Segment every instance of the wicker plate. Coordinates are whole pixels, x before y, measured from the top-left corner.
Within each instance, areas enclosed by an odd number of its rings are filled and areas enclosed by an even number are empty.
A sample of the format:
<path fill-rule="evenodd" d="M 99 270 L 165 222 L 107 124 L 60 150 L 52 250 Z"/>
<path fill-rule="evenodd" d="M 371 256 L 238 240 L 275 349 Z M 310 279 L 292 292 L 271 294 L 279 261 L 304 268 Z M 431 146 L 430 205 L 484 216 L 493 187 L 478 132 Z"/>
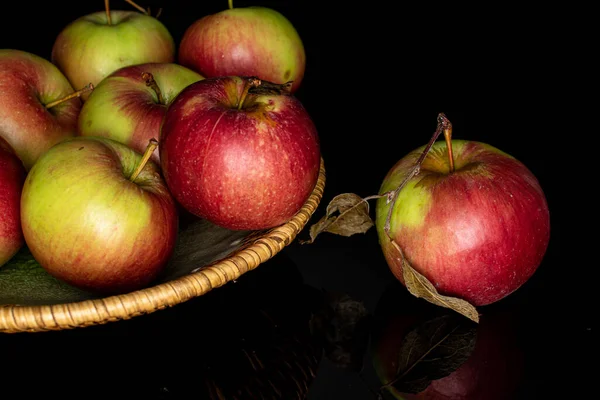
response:
<path fill-rule="evenodd" d="M 283 225 L 266 231 L 236 232 L 226 230 L 199 220 L 180 230 L 180 238 L 173 258 L 160 281 L 156 285 L 129 293 L 106 297 L 95 297 L 88 293 L 79 291 L 51 278 L 46 274 L 37 272 L 38 286 L 27 292 L 27 286 L 18 287 L 27 283 L 23 278 L 19 281 L 18 272 L 4 266 L 0 273 L 0 295 L 0 332 L 10 333 L 27 331 L 31 332 L 69 329 L 111 322 L 146 314 L 175 305 L 204 294 L 237 278 L 271 258 L 294 240 L 296 236 L 304 227 L 318 206 L 323 194 L 325 183 L 325 169 L 321 159 L 319 178 L 311 196 L 295 216 Z M 8 291 L 3 289 L 2 284 L 12 285 L 14 295 L 2 298 Z"/>

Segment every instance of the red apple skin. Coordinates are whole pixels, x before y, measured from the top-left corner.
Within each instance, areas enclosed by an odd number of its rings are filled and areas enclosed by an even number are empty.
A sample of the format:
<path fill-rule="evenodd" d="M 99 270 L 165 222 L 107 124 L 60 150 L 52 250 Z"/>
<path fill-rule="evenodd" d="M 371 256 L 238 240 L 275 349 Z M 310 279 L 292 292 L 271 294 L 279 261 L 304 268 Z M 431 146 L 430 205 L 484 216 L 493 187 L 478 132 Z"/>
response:
<path fill-rule="evenodd" d="M 410 265 L 430 280 L 441 294 L 461 298 L 476 306 L 491 304 L 505 297 L 519 288 L 533 275 L 543 259 L 549 242 L 550 228 L 549 210 L 545 196 L 537 179 L 525 165 L 513 157 L 490 145 L 473 141 L 453 140 L 456 171 L 450 174 L 446 145 L 443 141 L 436 142 L 422 166 L 421 171 L 400 193 L 391 218 L 390 235 L 403 251 Z M 376 225 L 381 246 L 387 262 L 393 274 L 403 283 L 401 257 L 383 229 L 389 206 L 383 198 L 378 200 Z M 392 167 L 384 179 L 380 194 L 397 188 L 423 151 L 422 147 L 408 154 Z"/>
<path fill-rule="evenodd" d="M 150 160 L 133 183 L 129 178 L 143 157 L 126 145 L 107 138 L 89 137 L 74 137 L 55 145 L 42 156 L 27 175 L 21 197 L 21 221 L 25 240 L 34 258 L 51 275 L 76 287 L 103 294 L 122 293 L 142 288 L 154 280 L 166 265 L 174 249 L 178 228 L 178 221 L 176 205 L 162 177 L 158 166 Z"/>
<path fill-rule="evenodd" d="M 185 88 L 171 104 L 166 113 L 161 130 L 160 154 L 162 170 L 170 190 L 179 203 L 192 214 L 231 230 L 249 230 L 268 229 L 288 221 L 301 207 L 309 197 L 317 182 L 320 163 L 320 147 L 316 127 L 302 104 L 292 95 L 262 95 L 248 94 L 241 110 L 236 109 L 247 80 L 239 77 L 206 78 Z"/>
<path fill-rule="evenodd" d="M 8 143 L 0 136 L 0 214 L 3 218 L 0 218 L 0 267 L 10 260 L 24 244 L 24 239 L 21 227 L 20 214 L 20 201 L 21 193 L 26 174 L 25 168 Z"/>
<path fill-rule="evenodd" d="M 182 89 L 194 82 L 203 79 L 201 75 L 194 71 L 180 65 L 172 63 L 145 63 L 120 68 L 101 81 L 95 88 L 83 105 L 78 118 L 77 131 L 79 136 L 90 136 L 107 137 L 125 144 L 143 154 L 151 138 L 159 140 L 160 126 L 168 105 Z M 151 73 L 160 91 L 163 102 L 159 101 L 157 93 L 152 88 L 147 86 L 142 73 Z M 150 158 L 159 165 L 159 152 L 155 151 Z"/>
<path fill-rule="evenodd" d="M 178 52 L 178 62 L 201 73 L 204 77 L 214 77 L 235 75 L 240 76 L 256 76 L 261 79 L 280 84 L 292 81 L 291 92 L 295 92 L 302 82 L 305 70 L 306 56 L 302 40 L 289 20 L 280 13 L 272 9 L 264 7 L 242 7 L 229 9 L 203 17 L 191 24 L 186 30 L 180 42 Z"/>
<path fill-rule="evenodd" d="M 55 144 L 66 138 L 75 136 L 77 118 L 81 108 L 81 100 L 77 98 L 66 101 L 47 110 L 45 104 L 61 99 L 74 92 L 73 88 L 67 79 L 59 69 L 49 61 L 39 56 L 24 51 L 13 49 L 1 49 L 0 54 L 0 122 L 0 135 L 6 139 L 25 166 L 26 170 L 30 169 L 39 156 Z"/>

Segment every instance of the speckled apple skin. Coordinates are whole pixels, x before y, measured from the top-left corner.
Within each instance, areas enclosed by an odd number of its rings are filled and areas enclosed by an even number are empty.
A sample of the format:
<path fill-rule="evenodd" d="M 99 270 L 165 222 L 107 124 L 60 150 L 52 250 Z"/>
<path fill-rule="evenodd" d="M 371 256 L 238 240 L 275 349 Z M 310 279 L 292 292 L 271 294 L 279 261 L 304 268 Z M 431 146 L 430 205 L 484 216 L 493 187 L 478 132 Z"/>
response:
<path fill-rule="evenodd" d="M 399 246 L 412 267 L 429 279 L 441 294 L 461 298 L 477 306 L 491 304 L 507 296 L 523 285 L 536 271 L 543 259 L 549 242 L 550 230 L 550 214 L 544 193 L 537 179 L 525 165 L 513 157 L 490 145 L 474 141 L 452 140 L 456 171 L 450 174 L 446 144 L 442 141 L 436 142 L 422 165 L 421 172 L 409 181 L 400 192 L 391 215 L 390 235 Z M 379 240 L 388 265 L 395 276 L 403 283 L 402 258 L 383 229 L 391 204 L 381 197 L 376 205 L 376 223 Z M 396 163 L 384 179 L 380 189 L 381 195 L 398 187 L 423 151 L 422 147 L 411 152 Z"/>
<path fill-rule="evenodd" d="M 48 109 L 45 105 L 65 97 L 75 92 L 68 80 L 58 68 L 49 61 L 37 55 L 14 49 L 1 49 L 0 57 L 0 136 L 4 137 L 22 161 L 28 171 L 38 158 L 53 145 L 66 138 L 75 136 L 77 118 L 81 108 L 81 100 L 77 98 L 71 99 Z"/>
<path fill-rule="evenodd" d="M 256 76 L 261 79 L 280 84 L 292 81 L 291 92 L 295 92 L 300 86 L 303 79 L 306 65 L 306 55 L 303 43 L 296 29 L 286 17 L 277 11 L 269 8 L 254 6 L 228 9 L 211 15 L 204 16 L 193 23 L 186 29 L 178 48 L 178 62 L 199 72 L 206 77 L 213 77 L 233 75 L 244 76 Z"/>
<path fill-rule="evenodd" d="M 180 65 L 172 63 L 144 63 L 121 68 L 106 77 L 93 91 L 83 105 L 78 119 L 77 132 L 79 136 L 95 136 L 111 138 L 127 145 L 140 153 L 144 153 L 151 139 L 159 140 L 160 126 L 168 105 L 184 87 L 203 78 L 200 74 Z M 159 99 L 156 91 L 147 85 L 143 73 L 150 73 L 159 89 L 163 99 Z M 154 151 L 150 159 L 159 164 L 159 151 Z"/>
<path fill-rule="evenodd" d="M 271 228 L 287 221 L 299 210 L 309 197 L 317 182 L 320 164 L 320 148 L 317 130 L 308 113 L 297 98 L 291 95 L 248 95 L 241 110 L 237 109 L 246 81 L 239 77 L 206 78 L 189 86 L 180 93 L 168 109 L 161 130 L 160 155 L 163 174 L 174 197 L 190 212 L 223 227 L 235 230 L 254 230 Z"/>
<path fill-rule="evenodd" d="M 27 176 L 23 188 L 21 200 L 21 221 L 25 240 L 33 256 L 49 274 L 74 286 L 100 293 L 121 293 L 139 289 L 150 283 L 165 267 L 174 249 L 178 227 L 178 220 L 176 207 L 157 166 L 151 160 L 133 182 L 129 178 L 141 160 L 141 155 L 123 144 L 107 138 L 77 137 L 63 141 L 52 148 L 39 159 Z"/>

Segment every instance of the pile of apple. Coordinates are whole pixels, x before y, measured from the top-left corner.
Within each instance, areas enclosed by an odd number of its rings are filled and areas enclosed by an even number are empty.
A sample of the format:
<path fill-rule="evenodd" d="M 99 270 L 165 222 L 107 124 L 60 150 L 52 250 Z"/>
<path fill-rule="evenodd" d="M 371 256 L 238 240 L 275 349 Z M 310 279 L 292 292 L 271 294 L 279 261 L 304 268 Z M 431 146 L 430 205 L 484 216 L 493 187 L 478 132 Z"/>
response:
<path fill-rule="evenodd" d="M 49 59 L 17 49 L 0 49 L 0 266 L 7 263 L 25 244 L 47 273 L 76 287 L 104 293 L 119 293 L 141 288 L 152 282 L 165 267 L 175 249 L 182 210 L 230 230 L 264 230 L 285 223 L 302 207 L 317 183 L 321 156 L 317 131 L 307 111 L 294 95 L 302 80 L 305 66 L 304 46 L 292 24 L 277 11 L 263 7 L 234 8 L 230 0 L 229 8 L 213 15 L 202 16 L 187 29 L 178 47 L 165 25 L 137 4 L 124 0 L 137 10 L 111 10 L 107 0 L 104 10 L 81 17 L 67 25 L 57 37 Z"/>

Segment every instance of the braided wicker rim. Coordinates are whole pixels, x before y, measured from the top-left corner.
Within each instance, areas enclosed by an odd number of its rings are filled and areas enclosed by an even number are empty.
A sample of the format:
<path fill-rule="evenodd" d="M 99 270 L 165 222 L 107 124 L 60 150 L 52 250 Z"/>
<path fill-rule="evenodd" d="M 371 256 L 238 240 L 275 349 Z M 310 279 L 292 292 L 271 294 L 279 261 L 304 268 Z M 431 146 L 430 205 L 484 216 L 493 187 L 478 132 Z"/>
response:
<path fill-rule="evenodd" d="M 254 269 L 271 258 L 292 242 L 314 213 L 322 197 L 325 185 L 325 171 L 323 158 L 321 161 L 318 181 L 309 198 L 300 210 L 288 222 L 251 239 L 248 243 L 227 257 L 195 272 L 171 281 L 125 294 L 96 299 L 60 304 L 37 306 L 0 305 L 0 332 L 10 333 L 23 332 L 35 332 L 79 328 L 132 318 L 176 305 L 208 292 L 238 278 L 243 274 Z"/>

